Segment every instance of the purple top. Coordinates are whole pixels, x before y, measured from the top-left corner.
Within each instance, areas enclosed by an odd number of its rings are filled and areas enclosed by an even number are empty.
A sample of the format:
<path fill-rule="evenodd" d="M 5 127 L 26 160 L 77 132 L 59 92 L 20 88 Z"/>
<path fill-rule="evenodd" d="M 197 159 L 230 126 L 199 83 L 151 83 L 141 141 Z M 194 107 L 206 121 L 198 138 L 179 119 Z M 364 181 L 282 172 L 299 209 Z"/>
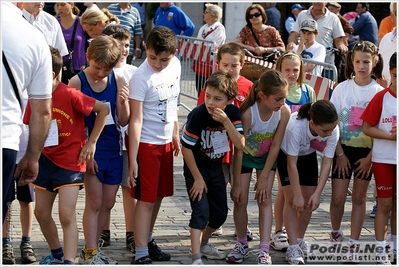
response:
<path fill-rule="evenodd" d="M 75 34 L 74 51 L 72 55 L 72 59 L 73 67 L 75 70 L 79 70 L 81 66 L 87 65 L 86 64 L 85 47 L 86 41 L 86 37 L 85 32 L 82 27 L 80 23 L 80 17 L 76 16 L 76 19 L 78 19 L 76 32 Z M 71 28 L 66 29 L 62 26 L 60 22 L 60 18 L 56 19 L 59 21 L 65 41 L 69 52 L 70 48 L 74 24 L 70 27 Z M 69 57 L 64 55 L 63 59 L 63 63 L 64 62 L 68 61 Z"/>

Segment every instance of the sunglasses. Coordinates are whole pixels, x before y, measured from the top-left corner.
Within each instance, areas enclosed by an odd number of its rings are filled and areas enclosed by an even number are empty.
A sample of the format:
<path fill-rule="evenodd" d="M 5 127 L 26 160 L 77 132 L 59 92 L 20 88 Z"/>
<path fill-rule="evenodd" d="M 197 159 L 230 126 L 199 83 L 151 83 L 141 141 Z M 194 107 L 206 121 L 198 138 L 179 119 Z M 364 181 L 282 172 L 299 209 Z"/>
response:
<path fill-rule="evenodd" d="M 249 19 L 253 19 L 254 17 L 259 18 L 257 17 L 261 16 L 261 13 L 259 12 L 257 12 L 253 14 L 249 14 Z"/>

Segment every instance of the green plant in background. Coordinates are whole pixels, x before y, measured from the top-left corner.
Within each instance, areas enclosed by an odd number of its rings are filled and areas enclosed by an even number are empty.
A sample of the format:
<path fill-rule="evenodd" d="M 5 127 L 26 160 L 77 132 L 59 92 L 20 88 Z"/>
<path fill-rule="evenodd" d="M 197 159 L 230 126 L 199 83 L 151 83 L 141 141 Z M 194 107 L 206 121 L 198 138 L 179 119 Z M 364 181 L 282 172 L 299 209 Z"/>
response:
<path fill-rule="evenodd" d="M 153 20 L 153 19 L 155 16 L 156 11 L 159 6 L 160 3 L 158 2 L 154 2 L 150 3 L 147 3 L 146 8 L 146 15 L 149 20 Z"/>

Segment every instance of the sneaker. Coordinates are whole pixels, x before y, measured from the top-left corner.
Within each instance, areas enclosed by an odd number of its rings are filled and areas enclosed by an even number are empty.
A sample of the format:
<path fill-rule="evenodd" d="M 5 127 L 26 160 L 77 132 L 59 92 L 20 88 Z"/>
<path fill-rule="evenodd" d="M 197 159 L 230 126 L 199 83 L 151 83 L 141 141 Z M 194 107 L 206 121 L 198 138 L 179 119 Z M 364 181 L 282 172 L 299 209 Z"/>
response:
<path fill-rule="evenodd" d="M 78 263 L 82 265 L 86 264 L 85 251 L 84 246 L 81 250 L 81 251 L 79 255 Z"/>
<path fill-rule="evenodd" d="M 41 265 L 63 265 L 64 261 L 63 259 L 60 260 L 53 257 L 53 255 L 49 255 L 42 259 L 39 263 Z"/>
<path fill-rule="evenodd" d="M 274 250 L 281 251 L 285 251 L 288 247 L 289 246 L 288 237 L 285 229 L 277 231 L 277 233 L 271 235 L 271 238 L 270 245 Z"/>
<path fill-rule="evenodd" d="M 292 245 L 294 246 L 289 246 L 287 249 L 285 258 L 288 263 L 292 265 L 301 265 L 305 264 L 304 261 L 304 257 L 303 253 L 301 249 L 298 245 Z"/>
<path fill-rule="evenodd" d="M 99 239 L 98 243 L 100 247 L 105 247 L 110 245 L 111 243 L 110 238 L 110 234 L 106 232 L 102 231 L 100 235 L 100 239 Z"/>
<path fill-rule="evenodd" d="M 226 260 L 229 263 L 242 263 L 245 258 L 247 258 L 249 254 L 249 250 L 248 246 L 243 244 L 239 242 L 237 242 L 231 252 L 227 255 Z"/>
<path fill-rule="evenodd" d="M 223 251 L 218 250 L 214 245 L 208 242 L 208 243 L 203 246 L 200 248 L 201 256 L 206 258 L 209 259 L 214 259 L 218 260 L 223 259 L 226 257 L 226 253 Z"/>
<path fill-rule="evenodd" d="M 139 259 L 135 260 L 135 257 L 134 259 L 131 263 L 131 264 L 136 265 L 152 265 L 152 261 L 150 257 L 149 256 L 145 256 Z"/>
<path fill-rule="evenodd" d="M 342 232 L 342 231 L 337 233 L 332 231 L 330 233 L 330 237 L 329 246 L 326 253 L 327 256 L 331 256 L 335 257 L 339 255 L 341 253 L 337 253 L 337 251 L 339 248 L 340 243 L 344 240 L 344 236 Z"/>
<path fill-rule="evenodd" d="M 201 259 L 199 259 L 195 260 L 195 261 L 190 264 L 192 265 L 204 265 L 204 264 Z"/>
<path fill-rule="evenodd" d="M 117 261 L 112 259 L 105 255 L 105 254 L 100 248 L 99 246 L 98 248 L 98 254 L 97 254 L 104 263 L 105 264 L 113 265 L 117 265 L 118 263 Z"/>
<path fill-rule="evenodd" d="M 135 244 L 134 235 L 130 235 L 126 236 L 126 248 L 130 250 L 133 253 L 135 253 Z"/>
<path fill-rule="evenodd" d="M 257 255 L 258 255 L 256 261 L 258 266 L 259 265 L 271 265 L 272 263 L 271 257 L 270 257 L 269 253 L 266 252 L 261 250 Z"/>
<path fill-rule="evenodd" d="M 169 261 L 171 257 L 172 256 L 168 253 L 163 252 L 153 239 L 152 241 L 148 243 L 148 247 L 149 255 L 150 259 L 154 261 Z"/>
<path fill-rule="evenodd" d="M 376 203 L 373 207 L 373 208 L 369 215 L 371 218 L 375 218 L 377 210 L 377 205 Z"/>
<path fill-rule="evenodd" d="M 387 255 L 385 251 L 381 252 L 383 253 L 376 253 L 374 261 L 374 264 L 379 265 L 391 265 L 391 261 L 389 260 L 389 256 Z"/>
<path fill-rule="evenodd" d="M 31 263 L 36 262 L 36 259 L 34 250 L 31 244 L 26 242 L 20 244 L 21 258 L 22 263 L 27 264 Z"/>
<path fill-rule="evenodd" d="M 349 250 L 346 255 L 345 260 L 344 259 L 343 263 L 359 263 L 359 259 L 357 251 L 359 245 L 355 243 L 349 242 L 347 244 L 349 248 Z"/>
<path fill-rule="evenodd" d="M 98 252 L 97 254 L 89 258 L 84 260 L 83 264 L 86 265 L 105 265 L 109 264 L 108 262 L 104 262 L 101 258 Z M 80 264 L 80 261 L 79 262 Z"/>
<path fill-rule="evenodd" d="M 223 234 L 223 230 L 222 227 L 220 227 L 214 231 L 211 236 L 216 237 L 220 236 Z"/>
<path fill-rule="evenodd" d="M 247 241 L 252 241 L 253 239 L 253 235 L 250 229 L 248 227 L 247 230 Z"/>
<path fill-rule="evenodd" d="M 299 246 L 301 249 L 305 258 L 308 257 L 308 253 L 310 250 L 310 249 L 307 244 L 303 239 L 299 244 Z"/>
<path fill-rule="evenodd" d="M 2 254 L 2 263 L 5 264 L 16 264 L 15 259 L 13 251 L 13 246 L 10 244 L 5 244 L 3 245 Z"/>

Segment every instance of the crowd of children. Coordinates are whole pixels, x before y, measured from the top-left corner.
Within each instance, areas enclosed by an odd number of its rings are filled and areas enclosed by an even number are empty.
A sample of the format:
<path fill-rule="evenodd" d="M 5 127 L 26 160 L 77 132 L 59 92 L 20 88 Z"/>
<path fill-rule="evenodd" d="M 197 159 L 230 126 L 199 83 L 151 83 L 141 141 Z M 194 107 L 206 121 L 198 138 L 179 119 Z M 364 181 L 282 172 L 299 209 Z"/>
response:
<path fill-rule="evenodd" d="M 315 90 L 304 82 L 305 66 L 301 57 L 305 49 L 311 51 L 318 24 L 313 21 L 305 21 L 302 26 L 303 41 L 295 51 L 286 51 L 278 59 L 275 70 L 268 70 L 254 83 L 239 75 L 244 63 L 244 50 L 235 43 L 227 43 L 220 47 L 217 56 L 219 67 L 206 81 L 199 97 L 198 104 L 189 114 L 180 137 L 177 111 L 181 69 L 180 61 L 175 55 L 178 49 L 175 33 L 165 26 L 153 27 L 146 39 L 146 60 L 137 68 L 126 63 L 131 35 L 120 25 L 108 25 L 91 42 L 87 51 L 88 67 L 70 79 L 68 85 L 61 82 L 62 59 L 58 50 L 50 47 L 53 58 L 53 125 L 39 161 L 40 171 L 34 184 L 36 197 L 35 214 L 51 252 L 39 264 L 73 264 L 78 250 L 78 232 L 75 212 L 79 189 L 85 187 L 85 207 L 83 218 L 85 245 L 80 251 L 79 264 L 118 264 L 100 249 L 110 241 L 110 214 L 120 184 L 122 188 L 126 230 L 126 246 L 134 255 L 131 264 L 150 264 L 154 261 L 170 261 L 171 255 L 162 251 L 154 240 L 153 231 L 163 198 L 174 195 L 173 158 L 182 152 L 184 177 L 192 211 L 189 221 L 192 265 L 203 265 L 202 258 L 225 260 L 229 263 L 242 263 L 249 255 L 247 210 L 252 172 L 256 170 L 255 198 L 259 211 L 259 247 L 256 264 L 271 265 L 269 246 L 277 250 L 286 250 L 286 261 L 291 264 L 304 264 L 309 250 L 304 238 L 314 210 L 319 207 L 321 194 L 332 169 L 332 196 L 330 206 L 331 222 L 330 247 L 336 247 L 344 240 L 341 225 L 348 186 L 353 173 L 351 230 L 348 253 L 354 257 L 364 219 L 367 188 L 374 172 L 379 203 L 375 221 L 375 237 L 377 246 L 385 248 L 389 214 L 391 214 L 391 236 L 396 250 L 396 52 L 390 60 L 391 85 L 384 89 L 373 78 L 381 78 L 383 60 L 375 45 L 366 41 L 359 42 L 347 53 L 346 80 L 336 87 L 330 100 L 316 100 Z M 233 216 L 237 241 L 230 253 L 219 250 L 209 240 L 212 234 L 223 225 L 228 215 L 227 196 L 227 183 L 231 183 L 230 196 L 234 203 Z M 63 248 L 59 239 L 56 225 L 52 217 L 53 201 L 59 194 L 59 218 L 63 232 Z M 271 193 L 276 175 L 278 183 L 278 194 L 273 205 Z M 29 102 L 25 114 L 24 123 L 29 124 Z M 323 153 L 320 169 L 316 153 Z M 274 214 L 276 228 L 272 232 Z M 387 259 L 376 262 L 387 264 Z M 358 262 L 351 256 L 350 262 Z"/>

